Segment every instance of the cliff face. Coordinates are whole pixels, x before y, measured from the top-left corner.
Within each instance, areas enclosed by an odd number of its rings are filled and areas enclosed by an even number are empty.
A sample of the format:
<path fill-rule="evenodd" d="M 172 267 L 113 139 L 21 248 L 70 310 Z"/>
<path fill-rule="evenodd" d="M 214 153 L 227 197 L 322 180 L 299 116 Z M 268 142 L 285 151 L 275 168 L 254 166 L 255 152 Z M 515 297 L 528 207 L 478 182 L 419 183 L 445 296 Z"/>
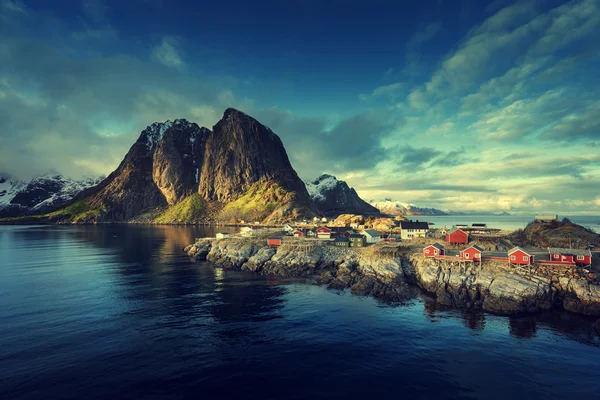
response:
<path fill-rule="evenodd" d="M 187 223 L 247 219 L 271 222 L 285 220 L 299 216 L 312 217 L 317 214 L 305 186 L 291 166 L 282 142 L 276 134 L 253 118 L 237 110 L 227 109 L 212 131 L 182 119 L 152 124 L 145 129 L 130 149 L 117 169 L 99 184 L 78 194 L 71 205 L 42 217 L 54 222 L 129 222 Z"/>
<path fill-rule="evenodd" d="M 313 182 L 307 182 L 306 185 L 312 199 L 320 212 L 326 215 L 353 214 L 368 215 L 380 215 L 379 210 L 362 200 L 354 189 L 349 187 L 346 182 L 339 180 L 335 177 L 327 174 L 323 174 Z"/>

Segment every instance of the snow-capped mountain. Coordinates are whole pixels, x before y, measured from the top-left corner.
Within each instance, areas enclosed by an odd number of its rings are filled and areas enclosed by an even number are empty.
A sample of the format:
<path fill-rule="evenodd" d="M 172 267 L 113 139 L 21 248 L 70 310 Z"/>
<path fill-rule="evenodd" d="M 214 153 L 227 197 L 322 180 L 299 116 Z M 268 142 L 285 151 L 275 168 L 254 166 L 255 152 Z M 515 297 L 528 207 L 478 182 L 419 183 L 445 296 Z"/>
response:
<path fill-rule="evenodd" d="M 349 187 L 346 182 L 338 180 L 333 176 L 327 174 L 323 174 L 313 182 L 306 182 L 306 187 L 311 198 L 320 212 L 326 215 L 345 214 L 379 215 L 379 211 L 360 198 L 354 189 Z"/>
<path fill-rule="evenodd" d="M 51 211 L 64 205 L 82 191 L 100 183 L 103 178 L 91 178 L 80 180 L 74 180 L 63 176 L 59 174 L 48 174 L 35 178 L 28 182 L 12 178 L 10 176 L 0 174 L 0 217 L 16 216 L 25 215 L 31 213 L 42 213 Z"/>
<path fill-rule="evenodd" d="M 439 209 L 431 208 L 425 208 L 416 206 L 411 204 L 407 204 L 399 202 L 388 200 L 383 201 L 375 202 L 370 202 L 370 205 L 378 209 L 381 213 L 394 216 L 401 215 L 407 216 L 422 215 L 447 215 L 449 214 Z"/>

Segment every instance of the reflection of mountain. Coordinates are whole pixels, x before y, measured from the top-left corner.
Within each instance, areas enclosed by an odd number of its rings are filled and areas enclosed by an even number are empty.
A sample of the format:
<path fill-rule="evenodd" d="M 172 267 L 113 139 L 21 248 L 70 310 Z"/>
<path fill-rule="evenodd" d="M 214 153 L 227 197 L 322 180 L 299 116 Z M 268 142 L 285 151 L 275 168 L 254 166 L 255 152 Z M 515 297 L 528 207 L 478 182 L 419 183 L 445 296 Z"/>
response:
<path fill-rule="evenodd" d="M 119 295 L 134 307 L 144 326 L 148 324 L 160 324 L 161 318 L 169 318 L 171 324 L 187 324 L 196 319 L 212 318 L 222 323 L 265 320 L 282 317 L 279 312 L 284 302 L 283 296 L 287 291 L 283 285 L 287 281 L 279 279 L 279 285 L 269 285 L 266 277 L 240 272 L 217 269 L 207 263 L 194 263 L 180 250 L 198 237 L 214 234 L 214 226 L 208 231 L 204 227 L 112 225 L 86 226 L 73 226 L 71 231 L 74 238 L 85 240 L 98 248 L 115 250 L 116 271 L 121 279 Z M 236 331 L 228 328 L 212 332 L 225 341 L 236 336 Z M 246 336 L 249 332 L 237 332 Z"/>

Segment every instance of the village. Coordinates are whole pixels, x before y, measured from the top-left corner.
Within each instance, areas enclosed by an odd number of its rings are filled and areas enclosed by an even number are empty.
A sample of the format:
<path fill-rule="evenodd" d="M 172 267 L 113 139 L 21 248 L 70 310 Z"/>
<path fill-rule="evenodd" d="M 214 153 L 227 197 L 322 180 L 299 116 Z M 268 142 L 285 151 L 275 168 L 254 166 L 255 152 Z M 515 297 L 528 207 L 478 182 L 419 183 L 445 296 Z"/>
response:
<path fill-rule="evenodd" d="M 509 266 L 534 266 L 538 265 L 576 267 L 591 267 L 593 255 L 590 247 L 577 249 L 556 247 L 526 249 L 515 245 L 500 252 L 495 244 L 505 237 L 507 232 L 492 228 L 483 223 L 474 223 L 470 225 L 457 224 L 451 228 L 436 228 L 426 221 L 398 220 L 397 226 L 384 232 L 374 229 L 368 229 L 362 224 L 355 223 L 348 226 L 339 226 L 333 221 L 329 221 L 325 218 L 315 218 L 311 223 L 304 221 L 297 224 L 288 223 L 280 227 L 263 227 L 255 225 L 242 226 L 238 234 L 223 232 L 217 234 L 215 238 L 220 239 L 232 237 L 259 237 L 265 239 L 268 246 L 273 247 L 286 246 L 308 251 L 314 246 L 331 246 L 336 248 L 360 250 L 369 247 L 380 253 L 395 256 L 402 251 L 413 253 L 422 252 L 423 257 L 435 260 L 455 261 L 464 264 L 481 265 L 486 261 L 504 262 Z M 558 220 L 558 216 L 535 216 L 535 222 L 544 223 L 551 223 Z"/>

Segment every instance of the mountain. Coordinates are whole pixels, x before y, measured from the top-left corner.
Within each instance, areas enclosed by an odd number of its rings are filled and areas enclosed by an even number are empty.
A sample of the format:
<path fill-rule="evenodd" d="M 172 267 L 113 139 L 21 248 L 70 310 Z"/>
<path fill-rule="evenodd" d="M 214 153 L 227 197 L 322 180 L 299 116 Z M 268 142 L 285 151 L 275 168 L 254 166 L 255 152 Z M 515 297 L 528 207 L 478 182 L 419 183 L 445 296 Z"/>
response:
<path fill-rule="evenodd" d="M 280 138 L 270 129 L 245 113 L 229 108 L 218 123 L 210 130 L 183 119 L 161 123 L 155 122 L 143 130 L 116 170 L 99 184 L 79 193 L 68 206 L 38 218 L 59 222 L 133 222 L 188 223 L 216 221 L 257 220 L 267 222 L 287 220 L 300 216 L 313 217 L 317 214 L 305 186 L 292 167 Z"/>
<path fill-rule="evenodd" d="M 312 182 L 306 182 L 306 188 L 317 208 L 324 215 L 354 214 L 367 215 L 379 215 L 381 212 L 360 198 L 354 189 L 349 187 L 346 182 L 342 181 L 331 175 L 323 174 Z"/>
<path fill-rule="evenodd" d="M 49 212 L 57 209 L 65 205 L 81 192 L 100 183 L 103 178 L 91 178 L 80 180 L 75 180 L 68 178 L 56 173 L 50 173 L 45 175 L 35 178 L 28 182 L 12 178 L 7 175 L 0 175 L 0 217 L 15 216 Z"/>
<path fill-rule="evenodd" d="M 370 205 L 378 209 L 382 213 L 388 215 L 396 216 L 398 215 L 409 216 L 426 215 L 430 216 L 437 215 L 448 215 L 447 213 L 441 210 L 433 208 L 426 208 L 420 207 L 410 204 L 406 204 L 389 200 L 384 200 L 386 201 L 372 202 L 371 201 Z"/>

